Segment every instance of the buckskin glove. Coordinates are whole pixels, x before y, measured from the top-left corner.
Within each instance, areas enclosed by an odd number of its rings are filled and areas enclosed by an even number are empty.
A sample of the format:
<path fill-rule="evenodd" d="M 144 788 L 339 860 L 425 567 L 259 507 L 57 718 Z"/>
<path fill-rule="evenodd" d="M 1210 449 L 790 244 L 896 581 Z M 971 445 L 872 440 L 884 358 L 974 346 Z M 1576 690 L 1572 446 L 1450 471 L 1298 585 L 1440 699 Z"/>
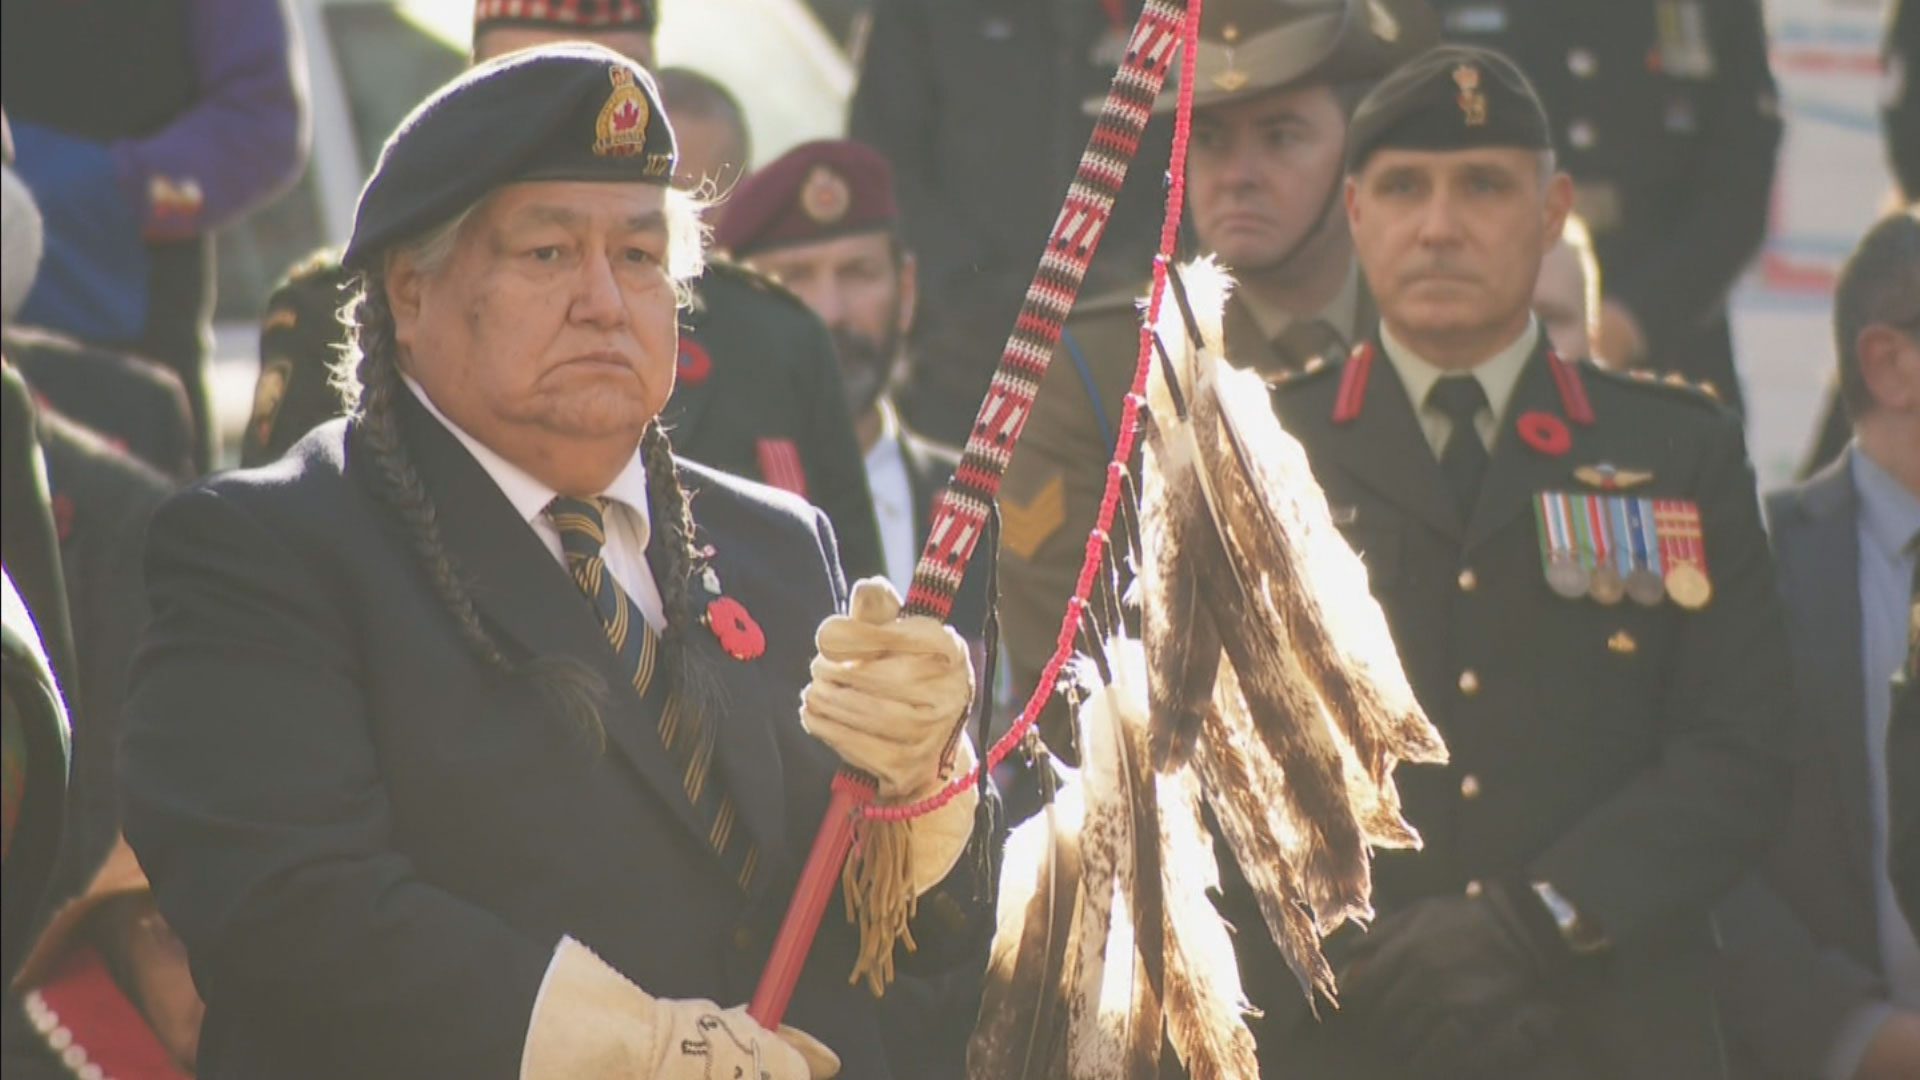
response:
<path fill-rule="evenodd" d="M 968 650 L 959 635 L 945 624 L 924 616 L 900 617 L 901 599 L 887 580 L 873 577 L 854 584 L 848 615 L 829 617 L 818 630 L 810 683 L 802 695 L 802 725 L 849 765 L 877 778 L 883 800 L 913 802 L 938 792 L 945 774 L 972 768 L 973 750 L 963 733 L 950 762 L 943 762 L 953 737 L 973 698 L 973 674 Z M 922 893 L 945 877 L 958 859 L 971 833 L 978 793 L 971 787 L 938 811 L 913 821 L 912 877 L 916 893 Z"/>
<path fill-rule="evenodd" d="M 574 939 L 566 936 L 558 945 L 534 1006 L 521 1064 L 521 1080 L 627 1080 L 638 1076 L 668 1080 L 706 1080 L 710 1077 L 741 1077 L 750 1080 L 826 1080 L 838 1074 L 839 1060 L 831 1050 L 808 1034 L 786 1026 L 770 1033 L 747 1015 L 744 1007 L 723 1009 L 711 1001 L 658 999 L 646 993 Z"/>
<path fill-rule="evenodd" d="M 1434 1076 L 1475 1077 L 1500 1075 L 1536 1056 L 1551 1037 L 1558 1018 L 1557 1007 L 1541 995 L 1542 982 L 1573 959 L 1546 912 L 1525 910 L 1522 904 L 1540 905 L 1534 897 L 1494 884 L 1475 896 L 1430 897 L 1380 922 L 1353 947 L 1339 979 L 1341 1009 L 1377 1029 L 1405 1061 Z"/>

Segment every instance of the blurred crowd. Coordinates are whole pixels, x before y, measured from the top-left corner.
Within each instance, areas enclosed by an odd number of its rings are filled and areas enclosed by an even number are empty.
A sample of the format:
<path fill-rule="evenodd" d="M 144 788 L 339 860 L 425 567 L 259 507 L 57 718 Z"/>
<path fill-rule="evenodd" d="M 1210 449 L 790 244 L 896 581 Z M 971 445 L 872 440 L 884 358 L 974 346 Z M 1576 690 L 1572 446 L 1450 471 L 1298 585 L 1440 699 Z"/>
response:
<path fill-rule="evenodd" d="M 283 193 L 305 170 L 314 122 L 293 0 L 6 0 L 4 49 L 4 555 L 7 591 L 4 1069 L 9 1077 L 194 1075 L 204 1015 L 189 949 L 173 934 L 123 833 L 117 748 L 149 609 L 143 557 L 148 523 L 166 499 L 227 463 L 273 471 L 304 438 L 352 411 L 343 387 L 359 279 L 328 249 L 284 269 L 259 317 L 258 386 L 237 446 L 224 446 L 208 395 L 215 234 Z M 737 90 L 686 67 L 654 71 L 680 155 L 672 183 L 702 206 L 705 268 L 684 287 L 674 388 L 661 419 L 681 458 L 800 496 L 827 515 L 846 580 L 883 576 L 904 593 L 1142 5 L 1138 0 L 877 0 L 820 5 L 826 24 L 855 26 L 857 78 L 842 138 L 804 143 L 758 167 Z M 1649 734 L 1624 715 L 1649 757 L 1770 757 L 1783 796 L 1762 810 L 1740 800 L 1747 777 L 1701 770 L 1676 817 L 1635 823 L 1647 848 L 1725 815 L 1754 830 L 1728 869 L 1684 896 L 1616 902 L 1668 927 L 1712 914 L 1714 948 L 1656 929 L 1620 947 L 1615 965 L 1566 977 L 1633 987 L 1640 1007 L 1589 993 L 1587 1039 L 1689 1045 L 1627 1077 L 1920 1078 L 1920 947 L 1915 940 L 1920 740 L 1913 637 L 1920 623 L 1920 3 L 1888 0 L 1882 120 L 1897 191 L 1837 286 L 1833 390 L 1799 484 L 1764 497 L 1776 585 L 1740 622 L 1777 621 L 1786 651 L 1708 660 L 1691 651 L 1656 678 L 1624 662 L 1667 638 L 1600 635 L 1567 695 L 1604 675 L 1676 697 L 1662 729 L 1728 681 L 1772 689 L 1785 716 L 1762 752 L 1731 731 Z M 1439 42 L 1486 47 L 1513 59 L 1546 111 L 1549 172 L 1570 176 L 1564 227 L 1526 277 L 1539 330 L 1559 361 L 1666 394 L 1737 429 L 1742 398 L 1727 297 L 1764 241 L 1782 126 L 1760 0 L 1208 0 L 1197 64 L 1180 258 L 1212 255 L 1237 278 L 1224 329 L 1230 359 L 1278 386 L 1345 377 L 1397 298 L 1355 221 L 1348 126 L 1369 90 Z M 1139 345 L 1138 310 L 1159 246 L 1174 116 L 1171 78 L 1111 214 L 1000 494 L 999 550 L 974 560 L 949 619 L 987 672 L 1001 730 L 1033 692 L 1053 650 L 1104 488 Z M 477 0 L 474 62 L 557 41 L 590 39 L 653 70 L 658 0 Z M 896 1075 L 960 1075 L 974 984 L 903 980 L 885 1050 Z M 1474 571 L 1396 540 L 1385 569 L 1369 512 L 1342 522 L 1375 578 L 1422 597 L 1471 591 Z M 1499 399 L 1430 421 L 1413 396 L 1441 473 L 1476 492 L 1488 451 L 1457 448 L 1451 430 L 1506 423 Z M 1584 761 L 1609 756 L 1604 724 L 1512 768 L 1567 768 L 1598 790 L 1632 783 Z M 1510 759 L 1457 749 L 1445 800 L 1480 800 Z M 1016 822 L 1039 804 L 1046 755 L 1027 754 L 995 776 Z M 1481 623 L 1412 624 L 1448 640 L 1532 634 L 1517 605 Z M 1461 823 L 1433 859 L 1533 858 Z M 1076 756 L 1057 697 L 1041 723 L 1055 758 Z M 1480 678 L 1449 655 L 1430 666 L 1472 697 Z M 1522 819 L 1558 797 L 1542 793 L 1499 803 Z M 1744 458 L 1716 478 L 1754 499 Z M 1413 670 L 1431 649 L 1472 649 L 1402 638 Z M 1607 873 L 1628 878 L 1652 865 L 1623 856 Z M 1674 1018 L 1710 1015 L 1703 1037 Z M 1385 871 L 1383 888 L 1428 889 Z M 1626 471 L 1594 490 L 1629 491 Z M 1664 430 L 1651 409 L 1635 430 Z"/>

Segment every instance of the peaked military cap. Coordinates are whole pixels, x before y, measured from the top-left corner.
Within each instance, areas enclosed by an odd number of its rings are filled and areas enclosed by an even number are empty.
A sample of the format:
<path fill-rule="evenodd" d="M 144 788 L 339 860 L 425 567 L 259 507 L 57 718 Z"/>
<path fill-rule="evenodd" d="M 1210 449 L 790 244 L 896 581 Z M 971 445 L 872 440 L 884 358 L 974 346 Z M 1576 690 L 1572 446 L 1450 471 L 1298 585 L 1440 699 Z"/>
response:
<path fill-rule="evenodd" d="M 1374 151 L 1385 148 L 1420 150 L 1457 150 L 1492 147 L 1544 150 L 1551 148 L 1551 135 L 1544 107 L 1528 79 L 1508 57 L 1487 48 L 1443 44 L 1408 62 L 1375 86 L 1357 106 L 1348 128 L 1347 171 L 1359 172 Z"/>
<path fill-rule="evenodd" d="M 599 30 L 628 29 L 651 33 L 657 28 L 658 6 L 649 0 L 477 0 L 474 11 L 474 36 L 487 29 L 505 26 L 588 32 Z"/>
<path fill-rule="evenodd" d="M 1439 42 L 1438 21 L 1424 0 L 1211 0 L 1203 7 L 1197 52 L 1194 108 L 1206 108 L 1301 84 L 1335 84 L 1378 78 Z M 1154 113 L 1170 113 L 1176 107 L 1179 82 L 1176 72 L 1154 104 Z"/>
<path fill-rule="evenodd" d="M 736 187 L 714 232 L 715 244 L 741 258 L 769 250 L 893 227 L 898 220 L 891 166 L 879 151 L 854 140 L 820 140 L 800 145 L 750 175 Z"/>
<path fill-rule="evenodd" d="M 510 183 L 539 180 L 669 183 L 675 167 L 675 140 L 650 73 L 636 63 L 608 49 L 584 42 L 520 50 L 473 68 L 434 93 L 411 113 L 389 138 L 360 197 L 342 264 L 352 270 L 364 270 L 389 249 L 451 219 L 493 190 Z"/>

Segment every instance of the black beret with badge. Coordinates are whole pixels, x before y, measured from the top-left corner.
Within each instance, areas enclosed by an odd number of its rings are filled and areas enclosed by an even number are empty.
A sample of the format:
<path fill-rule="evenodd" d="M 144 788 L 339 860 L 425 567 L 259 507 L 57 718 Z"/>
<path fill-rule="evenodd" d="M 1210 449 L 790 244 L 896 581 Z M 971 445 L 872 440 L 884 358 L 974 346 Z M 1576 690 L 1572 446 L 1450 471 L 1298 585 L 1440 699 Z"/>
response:
<path fill-rule="evenodd" d="M 1473 46 L 1442 45 L 1406 63 L 1376 85 L 1357 106 L 1348 128 L 1347 171 L 1358 172 L 1377 149 L 1444 151 L 1499 147 L 1546 151 L 1553 145 L 1545 109 L 1531 84 L 1514 62 L 1496 51 Z"/>
<path fill-rule="evenodd" d="M 1308 84 L 1340 84 L 1378 78 L 1439 42 L 1438 20 L 1424 0 L 1211 0 L 1203 7 L 1195 69 L 1194 108 L 1205 108 Z M 1156 113 L 1172 113 L 1177 103 L 1179 80 L 1172 77 L 1153 107 Z"/>
<path fill-rule="evenodd" d="M 458 215 L 493 190 L 511 183 L 542 180 L 669 183 L 676 159 L 675 137 L 661 107 L 654 80 L 642 66 L 597 44 L 571 43 L 518 51 L 473 68 L 432 95 L 409 115 L 389 138 L 358 202 L 352 234 L 341 259 L 348 270 L 365 270 L 394 245 L 415 238 Z"/>

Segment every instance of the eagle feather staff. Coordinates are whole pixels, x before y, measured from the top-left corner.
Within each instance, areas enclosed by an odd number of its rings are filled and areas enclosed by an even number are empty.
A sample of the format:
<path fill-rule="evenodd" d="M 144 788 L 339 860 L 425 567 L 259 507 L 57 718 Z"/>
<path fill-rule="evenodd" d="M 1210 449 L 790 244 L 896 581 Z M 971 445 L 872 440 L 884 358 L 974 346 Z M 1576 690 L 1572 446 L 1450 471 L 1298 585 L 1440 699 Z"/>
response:
<path fill-rule="evenodd" d="M 1343 921 L 1370 918 L 1370 847 L 1417 847 L 1419 835 L 1402 817 L 1391 773 L 1399 762 L 1444 762 L 1446 749 L 1412 694 L 1360 561 L 1341 537 L 1299 445 L 1279 427 L 1259 377 L 1234 369 L 1222 353 L 1221 315 L 1231 281 L 1205 260 L 1169 275 L 1180 306 L 1167 305 L 1156 331 L 1163 355 L 1149 378 L 1135 587 L 1142 641 L 1101 641 L 1108 679 L 1085 692 L 1077 716 L 1086 766 L 1062 790 L 1069 813 L 1050 812 L 1016 830 L 1002 877 L 1001 918 L 969 1066 L 972 1076 L 1158 1076 L 1160 1054 L 1142 1049 L 1163 1032 L 1188 1076 L 1251 1077 L 1256 1067 L 1229 931 L 1204 893 L 1220 881 L 1212 840 L 1200 820 L 1205 805 L 1258 901 L 1266 926 L 1309 998 L 1335 998 L 1335 981 L 1318 943 Z M 1015 1022 L 994 1010 L 1020 1008 Z"/>

